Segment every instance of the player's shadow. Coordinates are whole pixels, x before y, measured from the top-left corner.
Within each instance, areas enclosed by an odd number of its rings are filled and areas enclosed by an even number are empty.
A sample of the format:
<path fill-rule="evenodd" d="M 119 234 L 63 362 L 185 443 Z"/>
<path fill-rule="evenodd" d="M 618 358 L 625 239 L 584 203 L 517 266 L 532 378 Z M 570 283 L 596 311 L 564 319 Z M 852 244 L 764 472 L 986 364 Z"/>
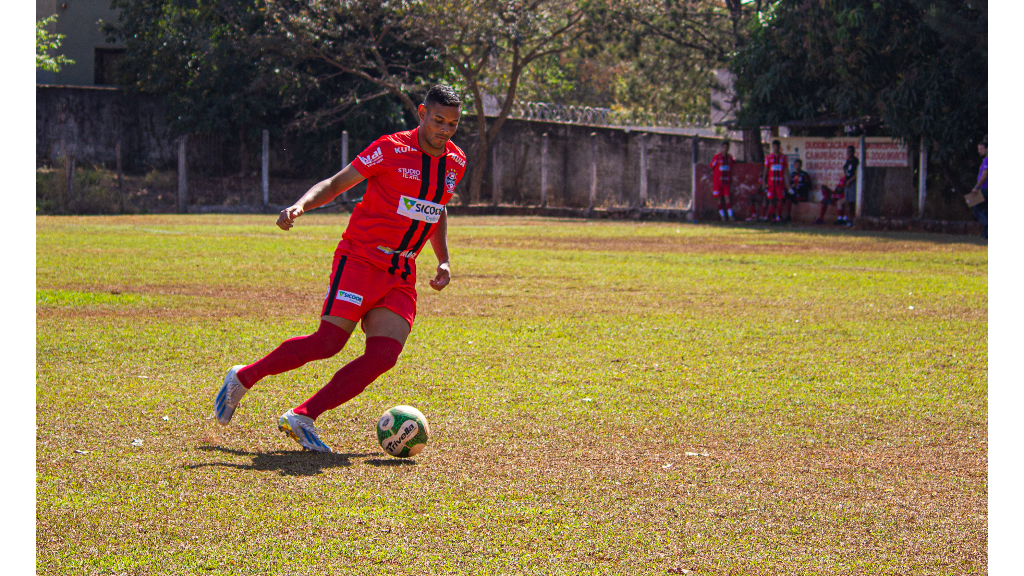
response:
<path fill-rule="evenodd" d="M 274 471 L 284 476 L 311 476 L 319 474 L 327 469 L 352 466 L 352 458 L 363 458 L 377 455 L 373 453 L 323 453 L 292 450 L 288 451 L 256 452 L 237 450 L 216 446 L 199 446 L 198 450 L 206 452 L 217 452 L 239 456 L 251 456 L 253 460 L 249 464 L 225 462 L 221 461 L 184 465 L 185 469 L 196 469 L 206 467 L 223 467 L 259 471 Z"/>
<path fill-rule="evenodd" d="M 391 467 L 414 466 L 417 464 L 415 460 L 403 459 L 400 460 L 396 459 L 381 459 L 377 458 L 375 459 L 369 459 L 365 461 L 366 464 L 378 467 Z"/>

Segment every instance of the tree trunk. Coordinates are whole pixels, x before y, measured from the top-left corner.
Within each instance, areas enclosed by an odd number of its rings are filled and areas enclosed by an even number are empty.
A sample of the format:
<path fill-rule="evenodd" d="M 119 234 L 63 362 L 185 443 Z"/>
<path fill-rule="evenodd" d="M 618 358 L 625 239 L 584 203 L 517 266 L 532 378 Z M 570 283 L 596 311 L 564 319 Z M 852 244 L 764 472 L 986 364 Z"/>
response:
<path fill-rule="evenodd" d="M 763 164 L 765 156 L 763 146 L 761 140 L 761 133 L 760 129 L 743 129 L 744 153 L 745 162 L 759 164 Z"/>

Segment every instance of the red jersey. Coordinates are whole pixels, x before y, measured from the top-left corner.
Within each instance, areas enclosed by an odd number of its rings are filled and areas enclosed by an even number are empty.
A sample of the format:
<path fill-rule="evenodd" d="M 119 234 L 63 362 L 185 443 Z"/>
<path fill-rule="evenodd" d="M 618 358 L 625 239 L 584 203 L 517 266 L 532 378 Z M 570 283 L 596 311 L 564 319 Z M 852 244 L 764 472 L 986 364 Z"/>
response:
<path fill-rule="evenodd" d="M 717 191 L 721 190 L 728 191 L 730 187 L 731 166 L 735 163 L 735 159 L 729 154 L 718 153 L 713 158 L 710 165 L 713 173 L 713 190 Z"/>
<path fill-rule="evenodd" d="M 784 192 L 786 188 L 786 182 L 789 170 L 787 157 L 783 154 L 769 154 L 765 159 L 764 166 L 768 168 L 766 187 L 769 192 Z"/>
<path fill-rule="evenodd" d="M 415 259 L 433 233 L 442 214 L 465 170 L 466 157 L 461 149 L 450 141 L 446 143 L 445 154 L 436 158 L 424 153 L 419 145 L 418 128 L 381 137 L 354 159 L 351 165 L 367 179 L 367 190 L 361 202 L 355 206 L 337 251 L 364 258 L 393 274 L 415 281 Z"/>

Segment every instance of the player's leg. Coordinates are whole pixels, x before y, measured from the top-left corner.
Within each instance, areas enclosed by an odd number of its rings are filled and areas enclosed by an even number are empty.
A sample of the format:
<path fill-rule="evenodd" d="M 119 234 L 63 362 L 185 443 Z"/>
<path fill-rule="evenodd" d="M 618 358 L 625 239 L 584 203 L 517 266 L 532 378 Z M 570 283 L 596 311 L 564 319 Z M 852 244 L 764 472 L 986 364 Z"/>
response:
<path fill-rule="evenodd" d="M 735 219 L 732 208 L 731 203 L 731 199 L 728 191 L 723 191 L 723 200 L 725 211 L 725 215 L 729 221 L 735 221 Z"/>
<path fill-rule="evenodd" d="M 325 412 L 343 404 L 360 393 L 371 383 L 395 365 L 411 329 L 409 321 L 388 308 L 378 307 L 370 310 L 363 319 L 363 327 L 366 334 L 366 347 L 364 353 L 341 368 L 328 383 L 305 402 L 294 409 L 294 413 L 309 417 L 314 420 Z"/>
<path fill-rule="evenodd" d="M 832 193 L 831 189 L 825 185 L 821 185 L 822 198 L 819 216 L 815 221 L 814 224 L 823 224 L 825 215 L 828 207 L 831 201 Z"/>

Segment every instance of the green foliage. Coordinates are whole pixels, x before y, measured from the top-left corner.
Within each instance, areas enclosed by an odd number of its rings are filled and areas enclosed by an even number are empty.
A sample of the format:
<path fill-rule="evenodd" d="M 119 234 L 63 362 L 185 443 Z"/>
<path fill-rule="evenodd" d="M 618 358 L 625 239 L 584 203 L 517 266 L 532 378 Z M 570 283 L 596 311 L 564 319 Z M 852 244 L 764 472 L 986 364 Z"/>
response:
<path fill-rule="evenodd" d="M 74 64 L 75 62 L 63 55 L 52 55 L 51 52 L 58 50 L 65 35 L 49 32 L 46 28 L 57 21 L 57 15 L 55 14 L 36 22 L 36 67 L 50 72 L 60 72 L 61 66 Z"/>
<path fill-rule="evenodd" d="M 763 19 L 751 24 L 751 42 L 738 53 L 731 66 L 737 75 L 736 87 L 743 99 L 741 123 L 768 126 L 787 120 L 832 117 L 878 116 L 893 135 L 913 144 L 923 137 L 937 145 L 936 157 L 948 172 L 950 165 L 966 166 L 977 163 L 974 145 L 987 131 L 987 3 L 968 0 L 929 1 L 919 0 L 882 0 L 870 3 L 854 0 L 812 2 L 805 0 L 782 0 L 774 3 Z M 951 183 L 960 180 L 950 175 Z"/>

